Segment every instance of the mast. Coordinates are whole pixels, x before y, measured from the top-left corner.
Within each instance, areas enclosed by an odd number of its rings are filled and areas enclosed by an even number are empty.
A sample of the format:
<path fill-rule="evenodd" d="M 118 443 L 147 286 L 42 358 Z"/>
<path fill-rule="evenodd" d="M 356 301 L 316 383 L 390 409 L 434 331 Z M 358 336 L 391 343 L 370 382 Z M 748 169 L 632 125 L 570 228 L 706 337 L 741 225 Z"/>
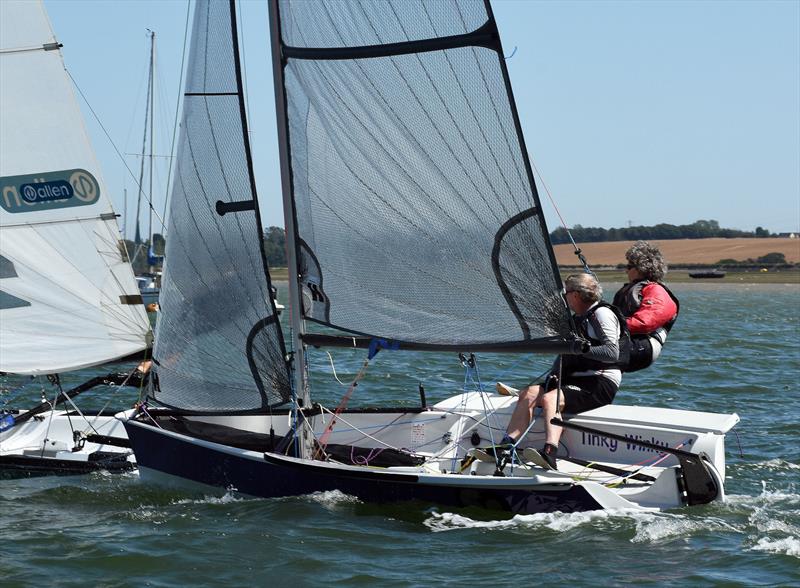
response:
<path fill-rule="evenodd" d="M 152 108 L 154 94 L 153 89 L 154 45 L 155 32 L 148 30 L 150 37 L 150 57 L 146 103 L 139 176 L 135 231 L 135 249 L 132 264 L 134 264 L 140 253 L 141 245 L 140 216 L 141 203 L 143 195 L 143 189 L 145 162 L 148 131 L 148 121 L 150 132 L 150 162 L 149 171 L 150 195 L 148 198 L 148 203 L 152 195 L 152 170 L 153 158 L 152 117 L 153 113 Z M 152 207 L 148 206 L 150 214 L 149 238 L 152 239 Z"/>
<path fill-rule="evenodd" d="M 512 88 L 509 74 L 499 33 L 491 5 L 490 0 L 483 0 L 489 20 L 492 24 L 494 40 L 496 44 L 495 50 L 498 58 L 498 63 L 508 97 L 511 114 L 513 118 L 514 129 L 522 156 L 526 177 L 530 187 L 534 206 L 541 212 L 535 216 L 541 228 L 542 234 L 549 235 L 544 214 L 530 162 L 530 158 L 527 148 L 517 107 Z M 553 249 L 551 245 L 547 249 L 551 270 L 555 281 L 561 290 L 562 285 L 560 273 Z M 571 326 L 573 321 L 570 314 L 569 318 Z"/>
<path fill-rule="evenodd" d="M 122 220 L 123 218 L 122 234 L 123 242 L 127 237 L 127 188 L 123 188 L 123 213 Z M 127 258 L 127 252 L 126 255 Z"/>
<path fill-rule="evenodd" d="M 148 249 L 148 269 L 152 272 L 153 268 L 150 264 L 150 250 L 154 255 L 152 222 L 153 212 L 152 202 L 153 194 L 153 169 L 154 147 L 154 78 L 154 67 L 155 69 L 154 59 L 155 31 L 151 31 L 151 44 L 149 74 L 149 86 L 150 90 L 149 103 L 150 114 L 149 119 L 150 146 L 149 153 L 149 180 L 148 203 Z"/>
<path fill-rule="evenodd" d="M 297 245 L 298 241 L 296 215 L 292 193 L 291 165 L 289 151 L 289 138 L 286 97 L 284 83 L 284 62 L 281 49 L 280 24 L 277 0 L 270 0 L 269 5 L 270 29 L 278 138 L 283 204 L 286 236 L 290 310 L 292 337 L 295 394 L 303 407 L 311 406 L 310 394 L 307 386 L 305 368 L 305 351 L 302 339 L 304 332 L 304 325 L 301 314 L 302 309 L 297 260 Z M 307 428 L 303 427 L 304 441 Z"/>

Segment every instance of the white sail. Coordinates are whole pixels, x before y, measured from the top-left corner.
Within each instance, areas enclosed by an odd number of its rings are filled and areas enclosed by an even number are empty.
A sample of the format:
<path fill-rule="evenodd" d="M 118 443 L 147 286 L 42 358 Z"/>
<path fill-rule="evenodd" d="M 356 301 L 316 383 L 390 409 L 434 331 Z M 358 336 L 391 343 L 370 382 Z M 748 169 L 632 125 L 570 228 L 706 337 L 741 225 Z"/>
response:
<path fill-rule="evenodd" d="M 0 164 L 0 371 L 21 374 L 54 373 L 99 364 L 145 349 L 150 330 L 131 267 L 122 250 L 117 222 L 55 37 L 41 1 L 2 0 L 0 8 Z"/>

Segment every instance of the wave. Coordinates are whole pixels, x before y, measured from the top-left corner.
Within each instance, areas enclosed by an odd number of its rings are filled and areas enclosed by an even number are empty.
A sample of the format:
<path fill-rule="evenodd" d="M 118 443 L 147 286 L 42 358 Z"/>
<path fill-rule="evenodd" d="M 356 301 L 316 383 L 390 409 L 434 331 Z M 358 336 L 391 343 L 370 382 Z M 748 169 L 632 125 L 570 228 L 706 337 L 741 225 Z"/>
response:
<path fill-rule="evenodd" d="M 800 558 L 800 540 L 793 536 L 775 540 L 765 537 L 759 539 L 756 544 L 749 548 L 750 550 L 757 551 L 763 551 L 783 554 Z"/>
<path fill-rule="evenodd" d="M 359 498 L 342 492 L 338 490 L 334 490 L 330 491 L 314 492 L 305 496 L 312 501 L 317 503 L 328 509 L 333 509 L 342 505 L 359 504 L 362 502 Z"/>
<path fill-rule="evenodd" d="M 243 502 L 249 499 L 236 495 L 236 488 L 228 488 L 224 494 L 220 496 L 208 495 L 201 498 L 184 498 L 173 501 L 172 504 L 177 505 L 185 505 L 189 504 L 198 505 L 208 505 L 229 504 L 237 502 Z"/>
<path fill-rule="evenodd" d="M 762 462 L 751 464 L 751 468 L 754 470 L 765 469 L 772 471 L 797 470 L 800 470 L 800 465 L 778 458 L 775 458 Z"/>
<path fill-rule="evenodd" d="M 617 518 L 633 518 L 641 516 L 652 516 L 652 514 L 639 511 L 621 510 L 603 510 L 569 513 L 539 513 L 527 515 L 516 515 L 509 519 L 493 520 L 477 520 L 461 514 L 446 512 L 442 513 L 434 512 L 422 523 L 433 532 L 441 532 L 465 529 L 477 529 L 500 530 L 534 528 L 544 528 L 559 532 L 567 531 L 585 525 Z"/>
<path fill-rule="evenodd" d="M 735 533 L 743 533 L 737 527 L 717 517 L 685 515 L 679 514 L 659 513 L 659 515 L 648 518 L 643 518 L 636 523 L 636 531 L 631 543 L 658 543 L 680 537 L 686 537 L 697 533 L 716 532 L 724 531 Z"/>
<path fill-rule="evenodd" d="M 761 479 L 762 490 L 760 494 L 756 495 L 728 495 L 726 498 L 726 503 L 734 507 L 751 507 L 755 508 L 767 506 L 774 506 L 780 504 L 786 506 L 800 503 L 800 494 L 795 493 L 795 488 L 793 484 L 789 484 L 787 488 L 783 490 L 778 489 L 774 490 L 768 489 L 768 482 Z"/>

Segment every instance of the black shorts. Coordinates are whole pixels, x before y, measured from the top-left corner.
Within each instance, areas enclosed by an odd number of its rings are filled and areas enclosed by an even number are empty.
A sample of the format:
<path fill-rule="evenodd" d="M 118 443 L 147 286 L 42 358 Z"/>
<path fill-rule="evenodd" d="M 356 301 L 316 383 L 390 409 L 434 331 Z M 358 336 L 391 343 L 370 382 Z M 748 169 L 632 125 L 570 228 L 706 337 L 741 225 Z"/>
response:
<path fill-rule="evenodd" d="M 619 386 L 608 378 L 600 376 L 573 376 L 568 374 L 563 377 L 561 389 L 565 403 L 564 412 L 574 414 L 582 412 L 612 403 Z M 557 377 L 549 377 L 546 386 L 548 391 L 556 388 Z"/>

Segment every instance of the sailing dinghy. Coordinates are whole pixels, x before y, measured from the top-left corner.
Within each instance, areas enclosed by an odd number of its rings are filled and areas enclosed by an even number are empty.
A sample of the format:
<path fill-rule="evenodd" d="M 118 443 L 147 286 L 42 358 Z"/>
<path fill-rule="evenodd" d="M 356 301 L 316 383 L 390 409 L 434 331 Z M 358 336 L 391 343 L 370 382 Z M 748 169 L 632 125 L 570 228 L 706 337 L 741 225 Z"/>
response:
<path fill-rule="evenodd" d="M 475 352 L 578 353 L 584 343 L 575 337 L 529 164 L 491 6 L 482 0 L 270 2 L 270 19 L 290 282 L 291 337 L 288 351 L 271 297 L 248 141 L 233 3 L 200 1 L 196 5 L 178 156 L 178 181 L 173 188 L 165 269 L 154 352 L 155 373 L 147 407 L 126 413 L 125 425 L 143 479 L 273 498 L 335 489 L 372 502 L 419 501 L 450 506 L 475 506 L 521 513 L 612 508 L 663 509 L 724 499 L 724 437 L 738 416 L 612 404 L 580 415 L 565 415 L 558 471 L 540 469 L 521 451 L 507 454 L 489 449 L 502 435 L 517 399 L 475 389 L 434 404 L 382 409 L 348 409 L 345 405 L 371 361 L 409 352 L 461 354 L 466 370 L 475 368 Z M 307 357 L 314 347 L 352 347 L 364 353 L 364 366 L 335 410 L 312 401 Z M 541 446 L 544 436 L 540 419 L 520 446 Z"/>
<path fill-rule="evenodd" d="M 41 472 L 72 473 L 98 469 L 125 470 L 134 467 L 130 448 L 118 446 L 125 430 L 112 415 L 81 413 L 74 404 L 67 410 L 52 410 L 57 403 L 68 402 L 78 394 L 100 384 L 135 384 L 139 379 L 117 374 L 97 377 L 70 390 L 63 390 L 58 375 L 142 353 L 149 346 L 150 326 L 119 233 L 118 226 L 59 48 L 41 1 L 3 0 L 0 4 L 0 87 L 4 88 L 0 116 L 0 362 L 0 372 L 17 376 L 48 376 L 53 386 L 43 382 L 43 403 L 30 411 L 3 411 L 0 429 L 0 472 Z"/>

